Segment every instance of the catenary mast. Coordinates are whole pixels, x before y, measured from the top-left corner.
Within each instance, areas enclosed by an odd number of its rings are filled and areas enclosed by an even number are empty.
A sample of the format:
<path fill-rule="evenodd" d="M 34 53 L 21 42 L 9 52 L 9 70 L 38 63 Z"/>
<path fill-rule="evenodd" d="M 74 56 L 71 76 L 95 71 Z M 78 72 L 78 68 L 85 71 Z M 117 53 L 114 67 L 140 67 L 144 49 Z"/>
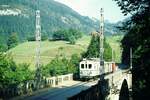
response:
<path fill-rule="evenodd" d="M 100 47 L 99 51 L 100 55 L 99 53 L 100 59 L 100 67 L 101 65 L 100 70 L 101 72 L 99 73 L 104 73 L 104 57 L 103 59 L 104 51 L 104 10 L 102 7 L 100 10 L 100 30 L 99 35 L 100 43 Z M 103 75 L 102 74 L 100 78 L 103 79 Z"/>
<path fill-rule="evenodd" d="M 36 16 L 36 28 L 35 32 L 36 46 L 36 65 L 35 63 L 36 71 L 35 77 L 36 83 L 36 87 L 37 89 L 40 88 L 41 77 L 41 73 L 40 66 L 41 68 L 40 59 L 40 54 L 41 40 L 41 30 L 40 15 L 40 11 L 38 5 L 39 7 L 39 1 L 37 1 L 37 5 Z"/>

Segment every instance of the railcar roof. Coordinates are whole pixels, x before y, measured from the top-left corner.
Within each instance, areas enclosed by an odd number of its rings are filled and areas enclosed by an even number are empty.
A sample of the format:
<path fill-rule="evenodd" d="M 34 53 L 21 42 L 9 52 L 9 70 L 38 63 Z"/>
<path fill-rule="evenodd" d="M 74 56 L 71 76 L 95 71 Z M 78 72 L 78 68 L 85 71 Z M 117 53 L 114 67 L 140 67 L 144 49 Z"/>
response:
<path fill-rule="evenodd" d="M 84 61 L 89 62 L 100 62 L 100 59 L 98 58 L 82 58 L 84 59 L 80 62 L 86 62 Z M 108 61 L 104 61 L 104 63 L 115 63 L 113 61 L 107 62 Z"/>

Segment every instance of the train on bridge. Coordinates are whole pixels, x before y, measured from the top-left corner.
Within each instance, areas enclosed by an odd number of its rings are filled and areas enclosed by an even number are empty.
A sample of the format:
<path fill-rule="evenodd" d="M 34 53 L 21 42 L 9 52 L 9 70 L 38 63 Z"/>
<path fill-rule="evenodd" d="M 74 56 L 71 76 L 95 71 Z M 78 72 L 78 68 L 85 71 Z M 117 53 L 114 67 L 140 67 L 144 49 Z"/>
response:
<path fill-rule="evenodd" d="M 91 79 L 97 77 L 98 77 L 103 74 L 106 74 L 114 72 L 116 69 L 117 71 L 117 67 L 115 63 L 116 62 L 112 62 L 114 61 L 108 62 L 104 61 L 104 69 L 101 68 L 103 68 L 100 64 L 100 59 L 98 58 L 93 58 L 87 59 L 85 58 L 80 62 L 79 67 L 79 73 L 80 79 Z"/>

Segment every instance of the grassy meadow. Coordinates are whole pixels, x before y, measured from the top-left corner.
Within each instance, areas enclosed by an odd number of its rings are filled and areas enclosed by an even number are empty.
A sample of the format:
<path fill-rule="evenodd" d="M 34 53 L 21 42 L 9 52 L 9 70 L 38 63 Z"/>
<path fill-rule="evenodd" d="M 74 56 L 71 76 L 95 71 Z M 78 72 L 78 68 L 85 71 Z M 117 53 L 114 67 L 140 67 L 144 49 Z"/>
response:
<path fill-rule="evenodd" d="M 115 36 L 108 36 L 106 39 L 106 40 L 110 45 L 114 52 L 114 59 L 116 63 L 120 63 L 121 61 L 122 50 L 121 49 L 121 45 L 120 41 L 122 40 L 123 36 L 124 35 L 117 35 Z"/>
<path fill-rule="evenodd" d="M 48 63 L 54 58 L 58 55 L 62 55 L 68 58 L 70 58 L 72 54 L 79 54 L 79 55 L 86 50 L 90 42 L 91 38 L 90 36 L 85 36 L 78 40 L 77 41 L 75 45 L 72 45 L 70 44 L 66 41 L 42 41 L 41 44 L 41 49 L 40 47 L 41 53 L 40 52 L 41 58 L 41 64 L 45 65 L 46 64 Z M 25 42 L 21 44 L 20 44 L 14 48 L 8 51 L 9 52 L 12 54 L 14 60 L 17 64 L 22 63 L 29 63 L 31 67 L 30 67 L 33 71 L 35 68 L 35 56 L 36 46 L 37 46 L 36 42 Z M 120 62 L 121 52 L 119 41 L 122 39 L 122 36 L 108 36 L 106 39 L 111 46 L 114 50 L 116 55 L 115 56 L 115 60 L 116 62 Z"/>
<path fill-rule="evenodd" d="M 54 58 L 58 55 L 62 55 L 68 58 L 70 58 L 72 54 L 78 54 L 80 55 L 84 50 L 85 52 L 89 44 L 90 40 L 90 36 L 85 36 L 83 37 L 77 41 L 75 45 L 72 45 L 70 44 L 66 41 L 42 41 L 41 44 L 41 49 L 40 47 L 41 53 L 40 52 L 41 58 L 41 64 L 43 64 L 44 65 L 48 63 Z M 13 57 L 14 61 L 19 64 L 20 63 L 29 63 L 31 67 L 31 69 L 35 69 L 35 58 L 36 52 L 35 54 L 37 44 L 35 43 L 37 42 L 27 42 L 20 44 L 14 48 L 8 51 L 9 52 L 10 52 Z"/>

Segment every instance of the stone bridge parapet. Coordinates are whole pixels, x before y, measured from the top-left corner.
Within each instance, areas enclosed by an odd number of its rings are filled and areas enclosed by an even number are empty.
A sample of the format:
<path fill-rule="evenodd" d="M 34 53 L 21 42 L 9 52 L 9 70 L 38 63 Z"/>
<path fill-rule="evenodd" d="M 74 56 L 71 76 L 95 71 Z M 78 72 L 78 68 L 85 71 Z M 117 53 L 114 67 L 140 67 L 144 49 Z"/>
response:
<path fill-rule="evenodd" d="M 130 70 L 121 70 L 123 71 L 120 70 L 118 71 L 116 71 L 116 72 L 109 75 L 105 76 L 105 79 L 108 80 L 109 92 L 108 90 L 109 94 L 106 96 L 106 100 L 119 100 L 119 98 L 122 86 L 124 82 L 125 80 L 127 84 L 127 86 L 129 91 L 132 91 L 132 75 Z"/>
<path fill-rule="evenodd" d="M 34 80 L 29 80 L 27 81 L 26 81 L 17 85 L 7 88 L 0 89 L 0 98 L 10 98 L 16 96 L 25 94 L 29 94 L 29 95 L 33 93 L 31 92 L 36 90 L 36 81 Z M 56 87 L 57 85 L 64 84 L 62 83 L 68 81 L 73 80 L 73 74 L 68 74 L 66 75 L 62 75 L 54 77 L 43 77 L 43 78 L 40 84 L 42 85 L 40 86 L 41 88 L 50 87 Z"/>

